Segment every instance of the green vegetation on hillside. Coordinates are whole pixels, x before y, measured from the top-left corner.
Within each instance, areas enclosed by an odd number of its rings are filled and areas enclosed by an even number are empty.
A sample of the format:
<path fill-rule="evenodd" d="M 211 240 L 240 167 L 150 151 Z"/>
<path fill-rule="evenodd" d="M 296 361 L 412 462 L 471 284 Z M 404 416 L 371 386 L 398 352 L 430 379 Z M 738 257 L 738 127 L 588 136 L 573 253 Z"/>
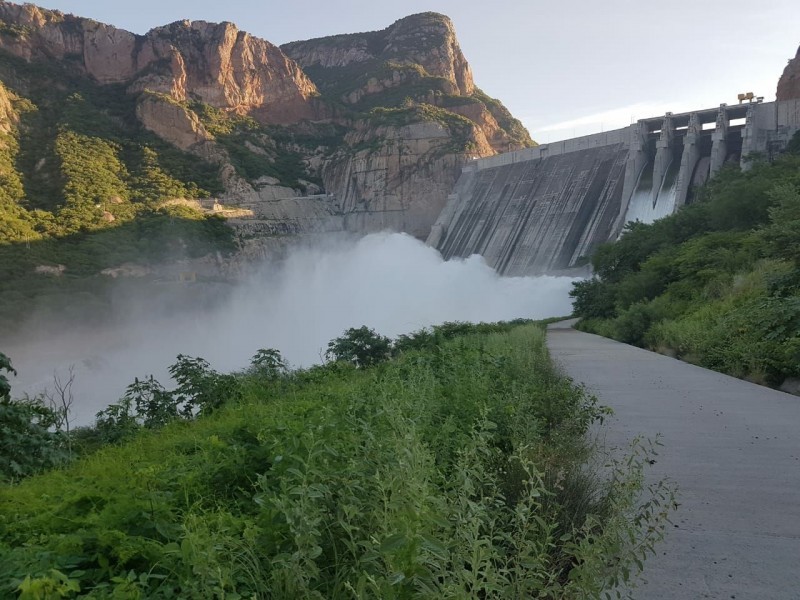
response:
<path fill-rule="evenodd" d="M 800 142 L 796 137 L 787 154 L 772 163 L 758 162 L 747 173 L 731 167 L 723 170 L 699 192 L 698 202 L 650 225 L 630 224 L 619 241 L 601 246 L 592 258 L 596 278 L 576 284 L 572 293 L 575 298 L 575 312 L 582 317 L 580 328 L 670 354 L 699 365 L 762 383 L 778 385 L 788 377 L 800 377 L 800 185 L 800 154 L 793 150 Z"/>
<path fill-rule="evenodd" d="M 222 220 L 186 207 L 164 204 L 175 198 L 203 198 L 222 191 L 217 167 L 179 150 L 142 128 L 135 116 L 136 98 L 117 85 L 99 86 L 53 63 L 28 63 L 0 53 L 0 77 L 8 83 L 0 89 L 12 106 L 12 119 L 4 124 L 11 130 L 0 137 L 0 330 L 9 335 L 31 314 L 70 320 L 79 316 L 95 322 L 108 312 L 108 278 L 99 271 L 129 263 L 146 266 L 166 260 L 194 258 L 219 251 L 225 253 L 234 250 L 233 233 Z M 37 273 L 36 268 L 64 266 L 60 275 Z"/>
<path fill-rule="evenodd" d="M 296 189 L 304 189 L 303 180 L 322 185 L 320 178 L 310 173 L 303 161 L 303 155 L 293 147 L 291 129 L 263 126 L 251 118 L 229 113 L 202 103 L 194 102 L 185 107 L 197 115 L 206 128 L 226 151 L 234 167 L 241 176 L 252 182 L 263 176 L 275 178 L 282 185 Z M 333 147 L 341 143 L 341 137 L 329 138 L 323 141 Z M 283 134 L 277 137 L 280 144 L 270 135 L 279 132 Z"/>
<path fill-rule="evenodd" d="M 319 89 L 326 101 L 340 112 L 353 117 L 372 121 L 378 109 L 400 109 L 412 104 L 435 107 L 456 116 L 454 109 L 476 105 L 485 107 L 508 137 L 510 145 L 526 147 L 536 145 L 520 121 L 514 118 L 502 103 L 477 89 L 470 95 L 461 95 L 447 78 L 432 75 L 418 61 L 420 56 L 444 41 L 436 35 L 418 36 L 399 35 L 387 41 L 387 30 L 374 32 L 333 36 L 284 45 L 290 56 L 296 48 L 301 54 L 305 45 L 334 52 L 346 48 L 353 48 L 370 53 L 372 57 L 364 60 L 354 61 L 344 66 L 325 66 L 314 64 L 305 67 L 304 71 Z M 412 29 L 440 23 L 445 17 L 434 12 L 413 16 L 414 23 Z"/>
<path fill-rule="evenodd" d="M 56 93 L 38 88 L 31 82 L 31 101 L 3 90 L 11 96 L 19 121 L 3 139 L 0 149 L 4 185 L 0 186 L 0 232 L 0 245 L 23 241 L 28 242 L 84 233 L 114 227 L 132 220 L 139 214 L 153 214 L 164 200 L 179 197 L 203 197 L 220 190 L 216 168 L 174 149 L 144 130 L 131 128 L 121 117 L 106 109 L 105 101 L 119 110 L 115 100 L 118 96 L 107 91 L 89 96 L 67 91 Z M 197 182 L 210 188 L 203 190 Z"/>
<path fill-rule="evenodd" d="M 606 480 L 586 466 L 585 430 L 605 412 L 583 391 L 555 371 L 545 349 L 543 329 L 535 325 L 446 325 L 400 338 L 394 345 L 395 358 L 387 361 L 381 344 L 362 344 L 371 332 L 354 329 L 342 336 L 383 361 L 369 369 L 345 360 L 289 373 L 276 350 L 260 350 L 248 371 L 234 376 L 215 374 L 203 360 L 180 357 L 173 370 L 180 387 L 169 392 L 151 379 L 136 381 L 123 401 L 99 415 L 97 432 L 124 432 L 120 441 L 89 454 L 67 466 L 0 489 L 0 594 L 25 598 L 355 598 L 595 598 L 631 576 L 663 533 L 671 503 L 668 489 L 660 485 L 642 505 L 639 495 L 646 456 L 636 451 L 629 460 L 603 470 Z M 0 398 L 0 422 L 14 404 Z"/>
<path fill-rule="evenodd" d="M 377 126 L 392 126 L 399 127 L 421 122 L 434 122 L 443 126 L 449 133 L 452 139 L 449 144 L 440 151 L 459 152 L 468 152 L 474 149 L 474 138 L 473 133 L 475 126 L 473 122 L 464 117 L 443 109 L 427 104 L 422 104 L 398 108 L 376 108 L 369 112 L 369 119 Z"/>
<path fill-rule="evenodd" d="M 477 87 L 472 97 L 484 103 L 492 115 L 497 121 L 501 128 L 505 130 L 512 141 L 520 144 L 525 147 L 529 147 L 538 145 L 531 138 L 529 133 L 522 123 L 512 115 L 510 111 L 498 100 L 490 97 Z"/>

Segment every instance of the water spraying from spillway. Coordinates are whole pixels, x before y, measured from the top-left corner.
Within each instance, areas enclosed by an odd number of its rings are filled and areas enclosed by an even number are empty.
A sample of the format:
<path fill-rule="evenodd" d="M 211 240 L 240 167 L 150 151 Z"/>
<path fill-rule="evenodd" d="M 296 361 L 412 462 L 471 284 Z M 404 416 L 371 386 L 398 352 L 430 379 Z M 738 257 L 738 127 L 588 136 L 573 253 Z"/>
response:
<path fill-rule="evenodd" d="M 674 213 L 677 197 L 677 180 L 680 167 L 679 161 L 672 160 L 658 189 L 653 186 L 659 182 L 653 182 L 653 173 L 654 167 L 652 163 L 645 166 L 629 203 L 624 222 L 639 221 L 643 223 L 650 223 Z"/>
<path fill-rule="evenodd" d="M 634 191 L 629 203 L 625 218 L 625 222 L 634 221 L 649 222 L 652 218 L 654 212 L 653 201 L 653 167 L 650 163 L 643 171 L 640 176 L 639 181 Z"/>
<path fill-rule="evenodd" d="M 35 393 L 51 382 L 54 369 L 63 374 L 70 365 L 75 365 L 75 421 L 90 424 L 95 413 L 120 397 L 129 382 L 152 373 L 165 385 L 168 381 L 166 369 L 179 353 L 206 358 L 218 372 L 245 368 L 258 348 L 278 348 L 295 367 L 319 363 L 328 341 L 350 327 L 366 325 L 390 337 L 447 321 L 487 322 L 520 318 L 540 318 L 568 314 L 571 309 L 568 294 L 574 279 L 563 277 L 500 277 L 478 256 L 445 262 L 437 251 L 404 234 L 376 234 L 359 239 L 335 240 L 294 249 L 280 265 L 265 265 L 262 271 L 237 287 L 224 301 L 212 308 L 167 316 L 156 306 L 121 308 L 116 326 L 106 330 L 50 336 L 0 350 L 10 355 L 20 375 L 11 383 L 15 392 Z"/>

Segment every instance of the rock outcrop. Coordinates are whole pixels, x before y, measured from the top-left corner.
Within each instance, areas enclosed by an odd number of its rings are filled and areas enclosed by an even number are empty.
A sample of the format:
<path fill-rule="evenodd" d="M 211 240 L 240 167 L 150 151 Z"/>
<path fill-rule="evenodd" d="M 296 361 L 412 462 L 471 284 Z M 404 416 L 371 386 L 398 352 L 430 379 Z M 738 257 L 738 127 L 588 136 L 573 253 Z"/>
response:
<path fill-rule="evenodd" d="M 5 133 L 9 133 L 18 119 L 18 116 L 13 107 L 12 101 L 13 97 L 6 87 L 0 82 L 0 132 Z"/>
<path fill-rule="evenodd" d="M 265 123 L 290 123 L 317 115 L 314 99 L 318 94 L 316 87 L 295 62 L 274 45 L 239 30 L 231 23 L 214 24 L 201 21 L 182 21 L 154 29 L 142 36 L 91 20 L 44 9 L 29 4 L 21 5 L 0 1 L 0 20 L 2 24 L 0 48 L 27 61 L 56 59 L 82 72 L 102 84 L 127 84 L 131 92 L 150 91 L 166 94 L 178 101 L 199 100 L 212 106 L 252 116 Z"/>
<path fill-rule="evenodd" d="M 459 46 L 451 19 L 436 13 L 423 13 L 402 19 L 382 31 L 335 36 L 285 44 L 281 48 L 307 71 L 322 93 L 360 113 L 361 118 L 354 121 L 354 131 L 346 136 L 344 146 L 321 170 L 325 187 L 339 198 L 348 230 L 371 231 L 382 228 L 397 229 L 425 238 L 456 180 L 462 165 L 473 158 L 535 145 L 524 128 L 499 102 L 488 97 L 475 87 L 471 70 Z M 400 125 L 388 126 L 382 122 L 381 106 L 392 109 L 395 115 L 407 118 Z M 412 114 L 414 107 L 419 107 L 415 118 Z"/>
<path fill-rule="evenodd" d="M 302 67 L 344 68 L 356 63 L 366 63 L 370 61 L 397 61 L 401 63 L 421 65 L 429 76 L 444 78 L 452 85 L 451 93 L 468 96 L 475 90 L 471 69 L 459 46 L 452 21 L 446 16 L 435 13 L 422 13 L 401 19 L 382 31 L 334 36 L 285 44 L 281 48 Z"/>
<path fill-rule="evenodd" d="M 401 19 L 382 31 L 335 36 L 277 46 L 242 31 L 228 22 L 180 21 L 138 35 L 88 19 L 32 6 L 0 1 L 0 76 L 53 121 L 32 120 L 30 134 L 45 138 L 67 127 L 105 152 L 98 160 L 120 175 L 117 187 L 130 189 L 122 196 L 138 201 L 149 194 L 211 194 L 223 204 L 252 211 L 256 222 L 244 227 L 247 231 L 284 235 L 328 230 L 362 232 L 391 229 L 426 238 L 463 166 L 468 160 L 534 144 L 527 132 L 502 105 L 477 89 L 449 17 L 428 12 Z M 25 166 L 57 210 L 63 176 L 59 156 L 47 156 L 44 171 Z M 168 172 L 175 161 L 142 137 L 140 126 L 192 157 L 183 156 L 184 166 Z M 187 162 L 202 164 L 202 186 L 186 181 Z M 8 119 L 10 102 L 0 90 L 0 129 Z M 137 150 L 121 153 L 117 141 L 128 136 Z M 93 194 L 91 172 L 80 178 L 88 196 Z M 146 167 L 137 157 L 148 156 Z"/>
<path fill-rule="evenodd" d="M 800 98 L 800 49 L 799 47 L 796 56 L 788 62 L 778 83 L 776 97 L 777 101 L 796 99 Z"/>
<path fill-rule="evenodd" d="M 376 124 L 365 121 L 360 123 L 355 131 L 346 135 L 347 146 L 324 167 L 323 176 L 326 188 L 335 190 L 344 219 L 344 226 L 348 231 L 371 232 L 387 229 L 406 232 L 423 239 L 427 236 L 432 224 L 442 209 L 464 163 L 468 159 L 467 152 L 482 156 L 493 154 L 492 149 L 478 128 L 465 123 L 462 132 L 455 132 L 444 123 L 431 120 L 414 122 L 404 125 Z M 461 148 L 454 147 L 454 140 L 460 136 Z"/>
<path fill-rule="evenodd" d="M 198 144 L 209 141 L 213 138 L 206 129 L 196 114 L 177 102 L 172 101 L 167 97 L 161 97 L 155 94 L 144 94 L 137 103 L 136 114 L 143 126 L 165 140 L 183 150 L 190 150 Z"/>

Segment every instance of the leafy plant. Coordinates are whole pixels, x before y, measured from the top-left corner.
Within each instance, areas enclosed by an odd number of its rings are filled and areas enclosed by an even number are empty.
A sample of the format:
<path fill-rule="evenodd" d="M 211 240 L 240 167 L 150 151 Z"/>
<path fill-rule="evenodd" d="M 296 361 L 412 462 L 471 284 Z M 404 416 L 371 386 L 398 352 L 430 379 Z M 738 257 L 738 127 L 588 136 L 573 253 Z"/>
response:
<path fill-rule="evenodd" d="M 4 354 L 0 352 L 0 401 L 10 399 L 10 395 L 11 387 L 6 375 L 1 371 L 15 375 L 17 374 L 13 368 L 10 359 Z"/>
<path fill-rule="evenodd" d="M 703 366 L 762 383 L 778 385 L 788 377 L 800 376 L 800 363 L 796 360 L 799 332 L 794 308 L 800 291 L 800 254 L 796 251 L 800 244 L 800 156 L 790 153 L 770 164 L 762 160 L 750 170 L 724 169 L 698 193 L 698 202 L 650 225 L 630 223 L 619 241 L 601 246 L 592 258 L 596 278 L 576 284 L 572 291 L 575 313 L 584 318 L 578 326 L 623 341 L 663 351 Z"/>
<path fill-rule="evenodd" d="M 366 326 L 362 326 L 358 328 L 351 328 L 345 331 L 343 335 L 329 342 L 326 353 L 326 358 L 330 360 L 350 362 L 360 367 L 368 367 L 387 360 L 391 354 L 392 343 L 390 338 L 381 335 Z"/>
<path fill-rule="evenodd" d="M 178 355 L 176 363 L 169 367 L 169 372 L 179 385 L 172 393 L 176 400 L 182 407 L 183 416 L 187 416 L 196 409 L 200 414 L 207 414 L 218 408 L 226 401 L 235 401 L 241 398 L 241 389 L 237 380 L 233 375 L 225 374 L 220 374 L 210 368 L 209 363 L 201 358 L 194 358 L 183 355 Z"/>
<path fill-rule="evenodd" d="M 12 399 L 10 395 L 11 389 L 7 377 L 1 372 L 16 374 L 8 357 L 0 352 L 0 439 L 4 440 L 0 448 L 0 479 L 13 482 L 61 463 L 68 457 L 63 447 L 60 433 L 54 430 L 60 416 L 39 398 Z"/>
<path fill-rule="evenodd" d="M 251 360 L 251 371 L 259 376 L 269 380 L 275 380 L 284 377 L 289 373 L 288 364 L 279 351 L 272 348 L 262 349 L 258 350 Z"/>
<path fill-rule="evenodd" d="M 23 583 L 28 588 L 111 597 L 175 597 L 440 598 L 444 597 L 537 598 L 596 597 L 616 582 L 632 580 L 663 530 L 671 507 L 668 487 L 639 498 L 648 457 L 623 459 L 605 479 L 591 479 L 584 433 L 605 413 L 592 397 L 560 375 L 548 358 L 543 329 L 536 325 L 453 323 L 407 338 L 421 342 L 375 368 L 357 368 L 350 362 L 336 362 L 282 375 L 280 386 L 247 373 L 235 377 L 245 382 L 241 399 L 233 394 L 211 413 L 188 420 L 178 418 L 74 464 L 67 470 L 28 479 L 0 495 L 0 514 L 15 516 L 0 527 L 0 595 L 14 595 Z M 176 363 L 186 398 L 202 395 L 212 371 L 205 361 L 184 357 Z M 116 413 L 138 427 L 135 394 L 160 396 L 164 390 L 145 379 Z M 256 355 L 269 368 L 281 364 L 280 356 L 267 350 Z"/>

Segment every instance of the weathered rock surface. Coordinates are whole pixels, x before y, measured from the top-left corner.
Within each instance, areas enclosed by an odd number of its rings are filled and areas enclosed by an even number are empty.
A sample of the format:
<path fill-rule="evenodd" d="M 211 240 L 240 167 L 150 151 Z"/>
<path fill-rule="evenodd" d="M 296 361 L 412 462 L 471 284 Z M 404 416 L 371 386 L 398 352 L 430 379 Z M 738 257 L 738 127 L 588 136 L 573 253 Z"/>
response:
<path fill-rule="evenodd" d="M 490 99 L 477 89 L 449 18 L 433 12 L 403 18 L 382 31 L 295 42 L 279 48 L 226 22 L 180 21 L 137 35 L 96 21 L 32 6 L 0 1 L 0 50 L 4 75 L 15 80 L 15 68 L 36 79 L 37 70 L 23 69 L 19 60 L 46 65 L 55 86 L 68 87 L 83 76 L 98 84 L 83 90 L 117 85 L 119 93 L 134 97 L 135 114 L 121 116 L 133 124 L 127 134 L 136 135 L 137 122 L 162 139 L 210 164 L 225 191 L 213 193 L 224 204 L 237 206 L 257 214 L 244 229 L 272 235 L 344 229 L 361 233 L 390 228 L 426 238 L 463 166 L 470 159 L 533 144 L 527 132 L 499 102 Z M 0 129 L 10 122 L 11 104 L 0 89 Z M 99 111 L 109 110 L 106 98 Z"/>
<path fill-rule="evenodd" d="M 137 117 L 143 126 L 166 141 L 211 163 L 220 167 L 219 175 L 225 191 L 220 198 L 223 202 L 235 205 L 247 205 L 265 201 L 270 201 L 298 196 L 298 191 L 280 184 L 279 180 L 269 177 L 262 177 L 255 181 L 249 182 L 239 174 L 231 163 L 231 159 L 227 151 L 211 135 L 195 113 L 182 104 L 160 94 L 147 93 L 140 96 L 136 111 Z M 251 146 L 253 152 L 264 153 L 262 149 L 247 142 Z"/>
<path fill-rule="evenodd" d="M 214 24 L 201 21 L 182 21 L 154 29 L 142 36 L 90 20 L 40 8 L 30 4 L 20 5 L 0 1 L 0 18 L 12 35 L 0 35 L 0 48 L 25 60 L 42 59 L 67 61 L 71 67 L 78 69 L 102 84 L 115 83 L 127 84 L 133 92 L 148 90 L 166 94 L 179 101 L 196 99 L 215 107 L 251 115 L 265 123 L 287 123 L 315 116 L 317 110 L 312 100 L 317 94 L 316 87 L 296 64 L 276 46 L 240 30 L 231 23 Z"/>
<path fill-rule="evenodd" d="M 507 133 L 500 126 L 495 117 L 486 106 L 481 103 L 472 103 L 448 108 L 452 112 L 463 116 L 476 124 L 491 149 L 490 154 L 512 151 L 520 148 L 519 144 L 510 139 Z M 486 153 L 480 153 L 481 157 L 487 155 Z"/>
<path fill-rule="evenodd" d="M 364 63 L 371 60 L 388 61 L 396 60 L 402 63 L 421 65 L 430 76 L 446 78 L 453 86 L 452 94 L 471 95 L 475 89 L 471 69 L 459 46 L 452 21 L 448 17 L 435 13 L 422 13 L 401 19 L 386 29 L 375 32 L 342 35 L 284 44 L 281 48 L 302 67 L 346 67 L 354 63 Z"/>
<path fill-rule="evenodd" d="M 382 31 L 327 37 L 283 45 L 282 49 L 308 72 L 323 94 L 328 94 L 359 111 L 368 111 L 377 105 L 398 109 L 410 105 L 421 106 L 420 116 L 436 113 L 462 116 L 466 124 L 473 123 L 470 132 L 452 130 L 428 119 L 418 118 L 419 123 L 385 127 L 379 118 L 366 117 L 354 122 L 355 131 L 345 137 L 345 146 L 321 169 L 325 187 L 339 198 L 348 229 L 362 231 L 397 229 L 425 238 L 457 179 L 461 166 L 472 158 L 534 145 L 527 132 L 500 103 L 487 97 L 475 87 L 470 68 L 459 46 L 451 19 L 437 13 L 424 13 L 401 19 Z M 439 111 L 424 109 L 425 105 L 436 107 Z"/>
<path fill-rule="evenodd" d="M 453 135 L 442 123 L 431 121 L 398 126 L 372 126 L 367 122 L 361 122 L 356 130 L 346 136 L 348 148 L 326 165 L 322 173 L 326 189 L 335 190 L 345 221 L 346 230 L 372 232 L 387 229 L 402 231 L 421 238 L 426 238 L 432 224 L 442 209 L 467 157 L 465 153 L 452 149 Z M 490 155 L 494 152 L 478 128 L 473 129 L 471 152 L 477 155 Z"/>
<path fill-rule="evenodd" d="M 785 68 L 783 73 L 778 83 L 776 97 L 777 101 L 796 99 L 800 98 L 800 49 L 799 47 L 795 58 L 791 59 Z"/>
<path fill-rule="evenodd" d="M 183 150 L 191 150 L 195 145 L 210 141 L 212 137 L 203 125 L 197 115 L 180 104 L 172 102 L 165 98 L 150 94 L 144 94 L 137 104 L 136 113 L 139 120 L 145 128 L 153 132 L 163 139 Z"/>
<path fill-rule="evenodd" d="M 9 133 L 12 129 L 14 124 L 18 120 L 18 116 L 12 105 L 12 96 L 6 87 L 0 82 L 0 132 L 5 133 Z"/>

